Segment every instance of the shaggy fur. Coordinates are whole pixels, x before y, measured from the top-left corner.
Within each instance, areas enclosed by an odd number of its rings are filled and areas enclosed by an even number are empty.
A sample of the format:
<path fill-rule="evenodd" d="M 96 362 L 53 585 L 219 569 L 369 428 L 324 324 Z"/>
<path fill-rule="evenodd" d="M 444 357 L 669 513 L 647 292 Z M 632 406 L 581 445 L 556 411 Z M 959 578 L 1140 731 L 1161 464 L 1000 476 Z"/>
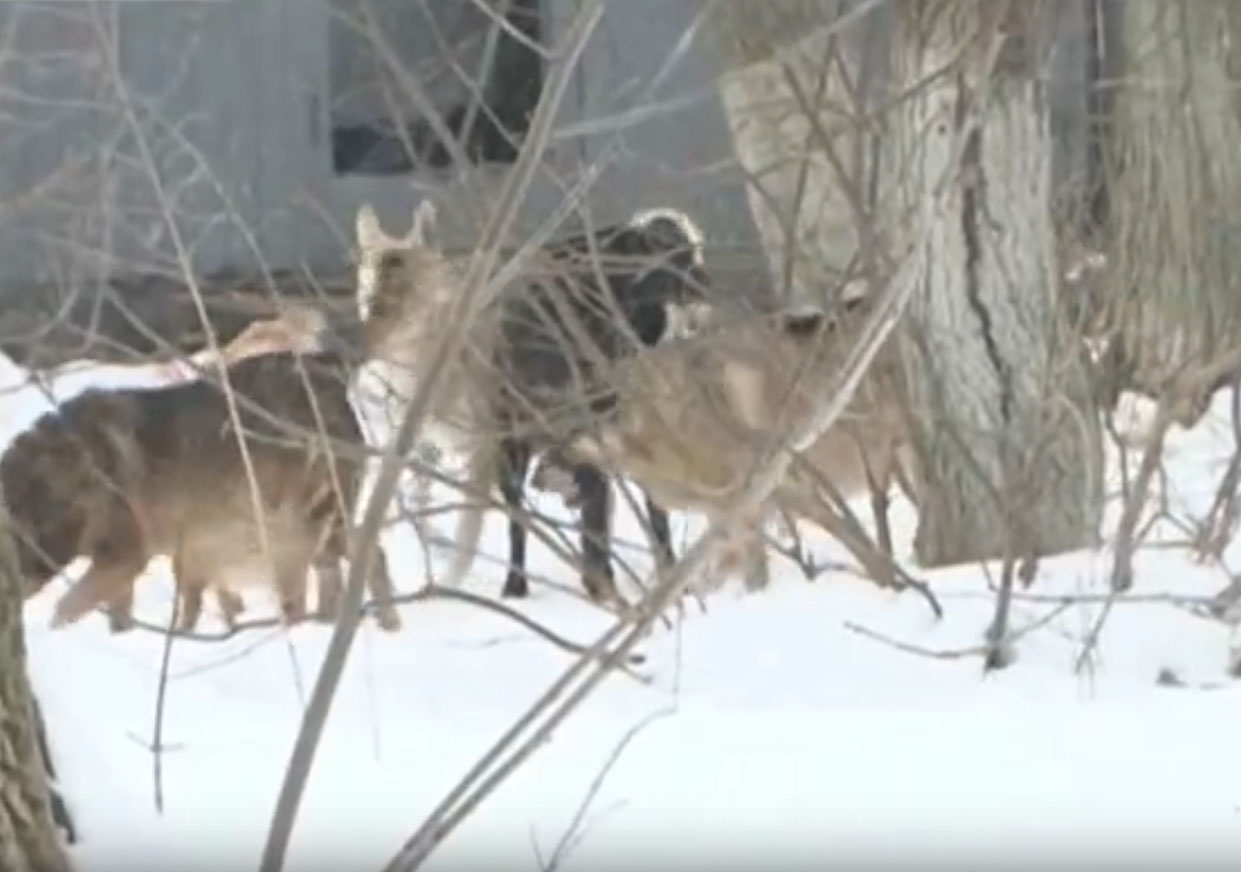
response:
<path fill-rule="evenodd" d="M 510 568 L 502 593 L 511 596 L 526 596 L 525 531 L 520 515 L 530 462 L 536 453 L 555 450 L 563 435 L 573 432 L 613 402 L 599 376 L 615 360 L 659 341 L 668 330 L 668 305 L 700 300 L 708 288 L 699 232 L 689 217 L 669 209 L 637 213 L 627 224 L 565 239 L 538 252 L 523 278 L 477 319 L 466 355 L 451 364 L 436 412 L 436 425 L 470 456 L 470 483 L 485 495 L 497 481 L 510 514 Z M 461 267 L 425 244 L 423 223 L 428 213 L 416 213 L 414 229 L 402 240 L 385 235 L 369 207 L 358 215 L 359 269 L 359 310 L 368 323 L 369 355 L 394 363 L 412 386 L 428 364 L 429 336 L 438 331 L 459 287 Z M 596 600 L 616 597 L 609 552 L 610 493 L 606 476 L 593 464 L 578 462 L 571 468 L 582 505 L 583 585 Z M 481 527 L 481 506 L 463 513 L 450 583 L 458 582 L 468 569 Z M 647 500 L 661 561 L 672 560 L 666 513 Z"/>
<path fill-rule="evenodd" d="M 338 602 L 347 528 L 362 480 L 363 458 L 328 453 L 315 424 L 320 418 L 330 439 L 356 449 L 363 439 L 349 400 L 342 361 L 330 355 L 269 354 L 240 361 L 228 370 L 257 482 L 269 553 L 266 557 L 251 490 L 223 391 L 211 381 L 195 381 L 159 389 L 89 390 L 39 419 L 31 430 L 18 437 L 0 459 L 0 475 L 10 507 L 20 562 L 28 594 L 33 594 L 78 556 L 90 557 L 90 568 L 57 603 L 53 623 L 58 626 L 76 621 L 100 605 L 107 605 L 114 631 L 129 626 L 133 583 L 153 555 L 170 555 L 182 602 L 179 627 L 194 626 L 206 587 L 217 589 L 230 618 L 239 605 L 238 590 L 265 582 L 278 593 L 286 622 L 304 617 L 306 573 L 313 563 L 320 581 L 319 617 L 332 620 Z M 382 553 L 370 580 L 372 595 L 385 602 L 393 594 Z M 400 618 L 390 604 L 378 617 L 383 629 L 397 630 Z M 291 434 L 281 424 L 304 430 Z"/>
<path fill-rule="evenodd" d="M 673 341 L 617 364 L 610 375 L 619 402 L 594 433 L 573 438 L 566 452 L 633 478 L 665 509 L 696 510 L 718 519 L 743 487 L 752 462 L 764 445 L 805 421 L 834 373 L 842 366 L 870 309 L 864 297 L 840 303 L 834 311 L 761 315 L 708 324 L 689 338 Z M 781 484 L 758 514 L 736 520 L 721 573 L 739 561 L 744 563 L 748 587 L 762 587 L 767 581 L 766 559 L 760 536 L 762 520 L 771 509 L 818 523 L 874 567 L 874 552 L 824 510 L 818 477 L 823 476 L 849 497 L 867 485 L 868 468 L 885 491 L 908 436 L 900 412 L 873 369 L 840 420 L 804 451 L 792 456 Z M 888 366 L 882 355 L 873 366 Z"/>

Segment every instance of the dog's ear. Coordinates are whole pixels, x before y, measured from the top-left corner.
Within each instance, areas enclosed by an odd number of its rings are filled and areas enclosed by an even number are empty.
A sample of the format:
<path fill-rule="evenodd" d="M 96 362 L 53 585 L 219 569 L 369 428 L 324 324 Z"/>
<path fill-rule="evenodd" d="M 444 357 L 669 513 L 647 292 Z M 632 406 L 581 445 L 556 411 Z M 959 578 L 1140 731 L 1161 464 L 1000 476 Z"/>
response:
<path fill-rule="evenodd" d="M 871 303 L 869 282 L 865 279 L 855 278 L 846 283 L 841 289 L 839 298 L 844 311 L 849 312 L 860 311 Z"/>
<path fill-rule="evenodd" d="M 404 241 L 410 246 L 427 247 L 431 244 L 428 238 L 437 234 L 437 212 L 433 201 L 426 197 L 414 208 L 411 228 Z"/>
<path fill-rule="evenodd" d="M 784 312 L 781 317 L 781 327 L 788 335 L 797 339 L 803 339 L 811 336 L 824 329 L 831 329 L 834 323 L 823 310 L 814 307 L 803 307 Z"/>
<path fill-rule="evenodd" d="M 368 202 L 363 204 L 359 209 L 356 216 L 355 225 L 356 242 L 362 250 L 372 249 L 382 244 L 387 238 L 381 226 L 377 215 L 372 205 Z M 417 229 L 417 221 L 414 228 Z"/>

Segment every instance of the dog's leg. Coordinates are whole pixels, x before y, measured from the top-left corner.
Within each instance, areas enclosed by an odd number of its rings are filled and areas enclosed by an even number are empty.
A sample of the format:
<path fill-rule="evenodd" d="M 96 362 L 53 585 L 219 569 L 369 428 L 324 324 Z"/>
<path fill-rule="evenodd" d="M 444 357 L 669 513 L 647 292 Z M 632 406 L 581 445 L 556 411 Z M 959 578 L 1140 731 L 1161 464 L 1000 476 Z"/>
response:
<path fill-rule="evenodd" d="M 178 595 L 179 605 L 175 627 L 178 632 L 188 632 L 195 629 L 201 616 L 204 597 L 204 586 L 199 580 L 195 580 L 179 585 Z"/>
<path fill-rule="evenodd" d="M 109 601 L 106 606 L 106 610 L 110 631 L 116 633 L 128 631 L 133 628 L 133 588 L 132 584 L 125 587 L 123 591 Z"/>
<path fill-rule="evenodd" d="M 522 508 L 525 482 L 531 458 L 529 443 L 505 439 L 501 449 L 500 472 L 499 478 L 501 492 L 509 513 L 519 512 Z M 526 597 L 530 591 L 525 568 L 526 533 L 525 526 L 516 514 L 511 514 L 509 521 L 509 539 L 510 543 L 509 570 L 502 591 L 503 597 Z"/>
<path fill-rule="evenodd" d="M 273 578 L 280 605 L 283 623 L 288 627 L 306 620 L 307 615 L 306 602 L 306 588 L 309 565 L 303 560 L 282 560 L 274 566 Z"/>
<path fill-rule="evenodd" d="M 376 604 L 376 620 L 380 629 L 386 632 L 395 632 L 401 629 L 402 621 L 398 610 L 392 602 L 395 594 L 386 557 L 382 547 L 376 544 L 370 572 L 367 581 L 369 591 Z"/>
<path fill-rule="evenodd" d="M 326 623 L 334 623 L 340 615 L 344 601 L 344 581 L 341 562 L 347 558 L 347 533 L 344 523 L 344 515 L 334 516 L 327 538 L 314 563 L 318 584 L 318 602 L 316 620 Z M 366 587 L 376 603 L 377 622 L 382 631 L 393 632 L 401 628 L 400 615 L 391 601 L 394 596 L 388 565 L 382 546 L 376 543 Z"/>
<path fill-rule="evenodd" d="M 619 602 L 619 597 L 615 584 L 611 562 L 610 545 L 611 498 L 610 481 L 602 471 L 592 465 L 579 464 L 573 472 L 581 502 L 581 546 L 583 554 L 582 584 L 594 602 Z"/>
<path fill-rule="evenodd" d="M 217 587 L 214 592 L 226 625 L 230 630 L 236 628 L 238 616 L 245 611 L 245 605 L 242 597 L 227 588 Z"/>
<path fill-rule="evenodd" d="M 342 605 L 343 581 L 340 558 L 333 553 L 325 552 L 316 559 L 313 567 L 316 575 L 318 597 L 315 612 L 315 620 L 321 623 L 332 624 L 338 619 Z"/>
<path fill-rule="evenodd" d="M 309 511 L 303 520 L 305 531 L 317 543 L 306 557 L 314 570 L 317 590 L 315 620 L 322 623 L 334 624 L 340 612 L 343 594 L 342 562 L 347 556 L 347 540 L 346 519 L 330 481 L 323 481 L 324 487 L 317 500 L 312 500 Z M 309 582 L 302 582 L 304 590 Z"/>
<path fill-rule="evenodd" d="M 92 554 L 92 565 L 105 565 L 110 562 L 141 561 L 141 565 L 134 573 L 135 578 L 145 567 L 149 559 L 139 523 L 129 506 L 117 500 L 110 508 L 102 535 L 96 534 L 90 537 L 95 544 Z M 125 632 L 133 629 L 133 581 L 119 587 L 105 600 L 104 608 L 111 634 Z"/>
<path fill-rule="evenodd" d="M 313 562 L 317 586 L 316 620 L 322 623 L 335 623 L 340 614 L 342 604 L 344 583 L 341 567 L 342 560 L 347 556 L 347 539 L 343 515 L 336 510 L 334 498 L 329 518 L 327 535 Z"/>
<path fill-rule="evenodd" d="M 536 464 L 530 480 L 531 486 L 543 492 L 558 494 L 567 508 L 576 508 L 581 504 L 573 474 L 575 464 L 565 458 L 560 449 L 552 449 L 543 453 Z"/>
<path fill-rule="evenodd" d="M 107 535 L 98 539 L 92 551 L 90 568 L 56 603 L 51 624 L 54 629 L 76 622 L 103 604 L 124 603 L 137 577 L 146 568 L 147 558 L 136 524 L 129 516 Z M 132 626 L 131 618 L 118 627 L 113 623 L 114 632 L 120 632 Z"/>
<path fill-rule="evenodd" d="M 716 592 L 724 586 L 730 576 L 736 569 L 738 562 L 737 536 L 735 529 L 730 527 L 724 539 L 719 545 L 710 559 L 704 562 L 687 586 L 687 590 L 702 603 L 703 598 Z"/>
<path fill-rule="evenodd" d="M 877 462 L 873 465 L 859 442 L 857 447 L 862 460 L 863 468 L 870 493 L 871 507 L 876 526 L 876 536 L 879 549 L 890 561 L 893 557 L 893 548 L 889 518 L 892 465 L 895 461 L 894 446 L 886 441 L 876 450 Z M 895 586 L 896 582 L 894 571 L 879 583 L 888 586 Z"/>
<path fill-rule="evenodd" d="M 177 553 L 172 558 L 172 572 L 175 588 L 175 616 L 174 627 L 177 632 L 189 632 L 196 628 L 201 615 L 205 590 L 210 580 L 203 577 L 201 570 L 193 561 L 187 561 L 183 554 Z"/>
<path fill-rule="evenodd" d="M 661 570 L 669 568 L 676 560 L 675 553 L 671 544 L 671 534 L 668 513 L 654 502 L 649 494 L 644 492 L 645 503 L 651 530 L 655 544 L 655 553 L 657 565 Z"/>
<path fill-rule="evenodd" d="M 770 585 L 770 572 L 765 539 L 762 534 L 762 525 L 761 521 L 746 525 L 738 534 L 739 538 L 738 547 L 740 551 L 744 574 L 744 584 L 747 592 L 757 592 L 766 590 Z"/>

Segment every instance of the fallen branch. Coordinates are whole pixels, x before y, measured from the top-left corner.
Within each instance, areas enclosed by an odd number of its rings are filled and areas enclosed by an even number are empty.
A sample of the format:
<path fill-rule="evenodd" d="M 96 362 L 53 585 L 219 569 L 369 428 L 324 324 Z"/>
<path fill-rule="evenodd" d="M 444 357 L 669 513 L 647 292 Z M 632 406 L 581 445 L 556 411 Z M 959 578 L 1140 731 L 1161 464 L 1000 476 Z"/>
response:
<path fill-rule="evenodd" d="M 1104 626 L 1116 603 L 1114 598 L 1103 602 L 1101 610 L 1083 641 L 1082 649 L 1075 661 L 1074 672 L 1080 674 L 1089 667 L 1093 670 L 1094 655 L 1101 637 Z"/>
<path fill-rule="evenodd" d="M 853 622 L 844 622 L 843 626 L 848 630 L 857 634 L 874 640 L 906 653 L 937 660 L 954 660 L 977 656 L 986 657 L 993 651 L 994 643 L 988 642 L 962 649 L 934 650 L 895 639 Z M 1057 617 L 1067 611 L 1071 603 L 1062 603 L 1031 623 L 1007 635 L 1003 644 L 1011 644 L 1028 634 L 1048 624 Z"/>
<path fill-rule="evenodd" d="M 582 802 L 578 807 L 569 825 L 566 829 L 547 862 L 540 864 L 542 872 L 555 872 L 562 867 L 563 862 L 586 834 L 585 817 L 602 787 L 604 782 L 629 746 L 639 736 L 653 723 L 674 713 L 674 708 L 668 706 L 644 718 L 628 730 L 609 755 L 603 766 L 593 779 Z"/>
<path fill-rule="evenodd" d="M 174 606 L 169 619 L 168 629 L 171 633 L 165 640 L 162 655 L 154 718 L 152 741 L 154 802 L 157 813 L 162 816 L 164 808 L 163 777 L 163 733 L 165 706 L 173 639 L 171 632 L 177 621 L 181 597 L 174 598 Z"/>
<path fill-rule="evenodd" d="M 1111 582 L 1113 591 L 1124 592 L 1131 588 L 1133 581 L 1133 559 L 1137 543 L 1137 528 L 1141 513 L 1145 505 L 1150 482 L 1160 465 L 1164 441 L 1172 420 L 1167 402 L 1160 402 L 1156 418 L 1131 490 L 1127 497 L 1118 526 L 1114 544 L 1115 553 Z"/>
<path fill-rule="evenodd" d="M 1128 594 L 1118 595 L 1106 593 L 1046 594 L 1014 592 L 1011 599 L 1015 602 L 1040 603 L 1050 603 L 1070 605 L 1079 605 L 1112 601 L 1117 604 L 1159 604 L 1205 606 L 1213 602 L 1215 597 L 1203 595 L 1199 596 L 1168 593 L 1136 594 Z M 946 599 L 991 599 L 994 594 L 988 593 L 963 592 L 955 594 L 940 594 Z"/>
<path fill-rule="evenodd" d="M 386 600 L 371 599 L 364 602 L 358 612 L 360 618 L 384 605 L 404 605 L 436 599 L 463 602 L 485 609 L 515 622 L 557 647 L 569 653 L 581 655 L 587 652 L 587 647 L 566 638 L 513 608 L 483 596 L 464 591 L 428 585 L 413 593 L 398 595 Z M 248 631 L 279 628 L 283 626 L 281 618 L 273 616 L 237 622 L 217 632 L 207 632 L 187 630 L 171 630 L 154 623 L 135 618 L 132 623 L 135 628 L 185 640 L 204 642 L 216 642 L 225 641 Z M 638 653 L 627 657 L 625 662 L 635 665 L 645 664 L 645 656 Z"/>
<path fill-rule="evenodd" d="M 1196 544 L 1201 554 L 1220 558 L 1236 531 L 1238 518 L 1241 513 L 1238 490 L 1241 485 L 1241 379 L 1234 380 L 1230 406 L 1230 414 L 1234 443 L 1234 451 L 1216 492 L 1212 507 L 1202 525 Z"/>

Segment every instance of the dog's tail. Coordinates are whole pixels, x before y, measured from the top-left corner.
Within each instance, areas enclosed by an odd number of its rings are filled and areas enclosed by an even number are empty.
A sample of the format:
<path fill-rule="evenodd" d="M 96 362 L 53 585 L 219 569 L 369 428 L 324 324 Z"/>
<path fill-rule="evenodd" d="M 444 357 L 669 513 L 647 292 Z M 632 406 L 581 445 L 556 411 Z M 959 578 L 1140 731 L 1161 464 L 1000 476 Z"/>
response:
<path fill-rule="evenodd" d="M 485 446 L 475 448 L 471 453 L 467 471 L 465 506 L 461 511 L 454 536 L 452 563 L 443 583 L 446 587 L 459 587 L 469 571 L 477 554 L 482 531 L 484 514 L 496 479 L 498 458 L 498 447 L 494 441 L 488 440 Z"/>

